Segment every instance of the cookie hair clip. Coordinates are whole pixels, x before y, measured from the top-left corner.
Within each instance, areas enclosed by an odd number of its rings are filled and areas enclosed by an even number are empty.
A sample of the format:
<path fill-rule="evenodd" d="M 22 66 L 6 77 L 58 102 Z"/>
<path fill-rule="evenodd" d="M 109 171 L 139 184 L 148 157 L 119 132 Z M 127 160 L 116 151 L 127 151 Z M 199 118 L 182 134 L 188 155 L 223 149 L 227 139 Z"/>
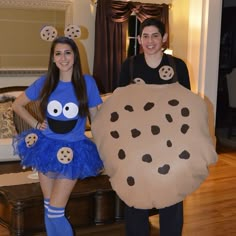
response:
<path fill-rule="evenodd" d="M 42 40 L 47 41 L 52 41 L 57 37 L 58 33 L 55 27 L 51 26 L 45 26 L 41 29 L 40 34 L 40 36 Z M 65 28 L 64 33 L 65 37 L 67 37 L 71 39 L 79 38 L 81 35 L 81 30 L 79 26 L 77 25 L 69 25 Z"/>
<path fill-rule="evenodd" d="M 45 40 L 46 41 L 52 41 L 56 38 L 58 33 L 56 29 L 57 28 L 55 28 L 52 26 L 45 26 L 41 29 L 40 33 L 41 39 Z"/>
<path fill-rule="evenodd" d="M 79 26 L 77 25 L 69 25 L 65 28 L 64 33 L 64 35 L 69 38 L 73 39 L 75 38 L 79 38 L 81 35 L 81 30 Z"/>

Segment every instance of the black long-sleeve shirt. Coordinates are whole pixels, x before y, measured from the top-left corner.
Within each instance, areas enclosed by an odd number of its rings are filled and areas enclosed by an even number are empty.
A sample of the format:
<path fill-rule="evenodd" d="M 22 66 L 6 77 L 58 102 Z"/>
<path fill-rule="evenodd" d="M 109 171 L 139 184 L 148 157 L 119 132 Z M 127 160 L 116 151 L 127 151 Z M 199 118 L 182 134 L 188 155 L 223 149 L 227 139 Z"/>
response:
<path fill-rule="evenodd" d="M 143 52 L 142 54 L 135 55 L 131 61 L 131 58 L 127 58 L 122 65 L 121 68 L 120 76 L 119 81 L 119 86 L 125 86 L 131 83 L 133 79 L 137 78 L 141 78 L 147 84 L 166 84 L 175 82 L 174 79 L 166 80 L 161 79 L 160 75 L 159 74 L 159 70 L 161 67 L 166 65 L 171 66 L 170 59 L 169 61 L 169 56 L 164 53 L 161 62 L 157 68 L 152 68 L 148 66 L 145 60 Z M 172 57 L 173 61 L 175 65 L 178 81 L 181 85 L 189 89 L 190 89 L 190 83 L 188 70 L 186 65 L 184 61 L 178 58 L 174 57 Z"/>

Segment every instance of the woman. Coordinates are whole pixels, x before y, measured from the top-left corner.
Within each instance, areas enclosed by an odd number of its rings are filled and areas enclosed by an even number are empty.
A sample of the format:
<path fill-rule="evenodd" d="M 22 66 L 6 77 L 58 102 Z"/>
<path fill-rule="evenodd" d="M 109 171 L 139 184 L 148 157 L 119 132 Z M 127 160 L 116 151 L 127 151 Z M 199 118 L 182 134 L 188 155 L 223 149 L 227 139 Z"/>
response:
<path fill-rule="evenodd" d="M 73 235 L 72 227 L 67 220 L 64 214 L 65 208 L 77 178 L 81 179 L 91 176 L 96 176 L 103 167 L 95 145 L 84 135 L 86 119 L 89 114 L 92 122 L 98 108 L 98 105 L 102 103 L 95 81 L 91 76 L 82 74 L 79 52 L 76 44 L 72 39 L 65 37 L 58 37 L 52 42 L 47 75 L 41 77 L 25 90 L 15 101 L 13 105 L 13 110 L 34 128 L 17 136 L 14 141 L 16 152 L 21 158 L 22 166 L 31 167 L 37 170 L 39 174 L 39 179 L 44 198 L 46 231 L 48 236 Z M 40 100 L 40 111 L 45 120 L 41 123 L 38 121 L 25 109 L 25 105 L 32 100 Z"/>

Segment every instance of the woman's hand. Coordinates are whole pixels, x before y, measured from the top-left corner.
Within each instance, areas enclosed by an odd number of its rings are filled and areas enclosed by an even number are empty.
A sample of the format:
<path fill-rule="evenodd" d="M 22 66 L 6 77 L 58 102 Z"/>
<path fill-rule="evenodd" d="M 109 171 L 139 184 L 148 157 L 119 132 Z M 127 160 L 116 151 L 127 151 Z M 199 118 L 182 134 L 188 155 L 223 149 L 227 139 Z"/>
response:
<path fill-rule="evenodd" d="M 45 119 L 42 123 L 38 122 L 35 128 L 41 130 L 45 130 L 47 127 L 47 123 Z"/>

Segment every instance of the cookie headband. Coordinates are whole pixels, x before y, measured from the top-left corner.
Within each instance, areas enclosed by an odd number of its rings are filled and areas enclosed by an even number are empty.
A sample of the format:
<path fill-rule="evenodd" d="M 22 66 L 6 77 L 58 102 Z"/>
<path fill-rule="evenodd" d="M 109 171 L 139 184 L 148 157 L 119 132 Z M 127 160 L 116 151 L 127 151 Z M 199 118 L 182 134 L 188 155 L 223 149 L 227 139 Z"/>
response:
<path fill-rule="evenodd" d="M 41 29 L 40 33 L 40 37 L 45 41 L 52 41 L 57 37 L 58 33 L 55 27 L 51 26 L 45 26 Z M 71 38 L 72 39 L 79 38 L 81 35 L 81 30 L 79 26 L 77 25 L 69 25 L 65 28 L 64 33 L 65 37 Z"/>

